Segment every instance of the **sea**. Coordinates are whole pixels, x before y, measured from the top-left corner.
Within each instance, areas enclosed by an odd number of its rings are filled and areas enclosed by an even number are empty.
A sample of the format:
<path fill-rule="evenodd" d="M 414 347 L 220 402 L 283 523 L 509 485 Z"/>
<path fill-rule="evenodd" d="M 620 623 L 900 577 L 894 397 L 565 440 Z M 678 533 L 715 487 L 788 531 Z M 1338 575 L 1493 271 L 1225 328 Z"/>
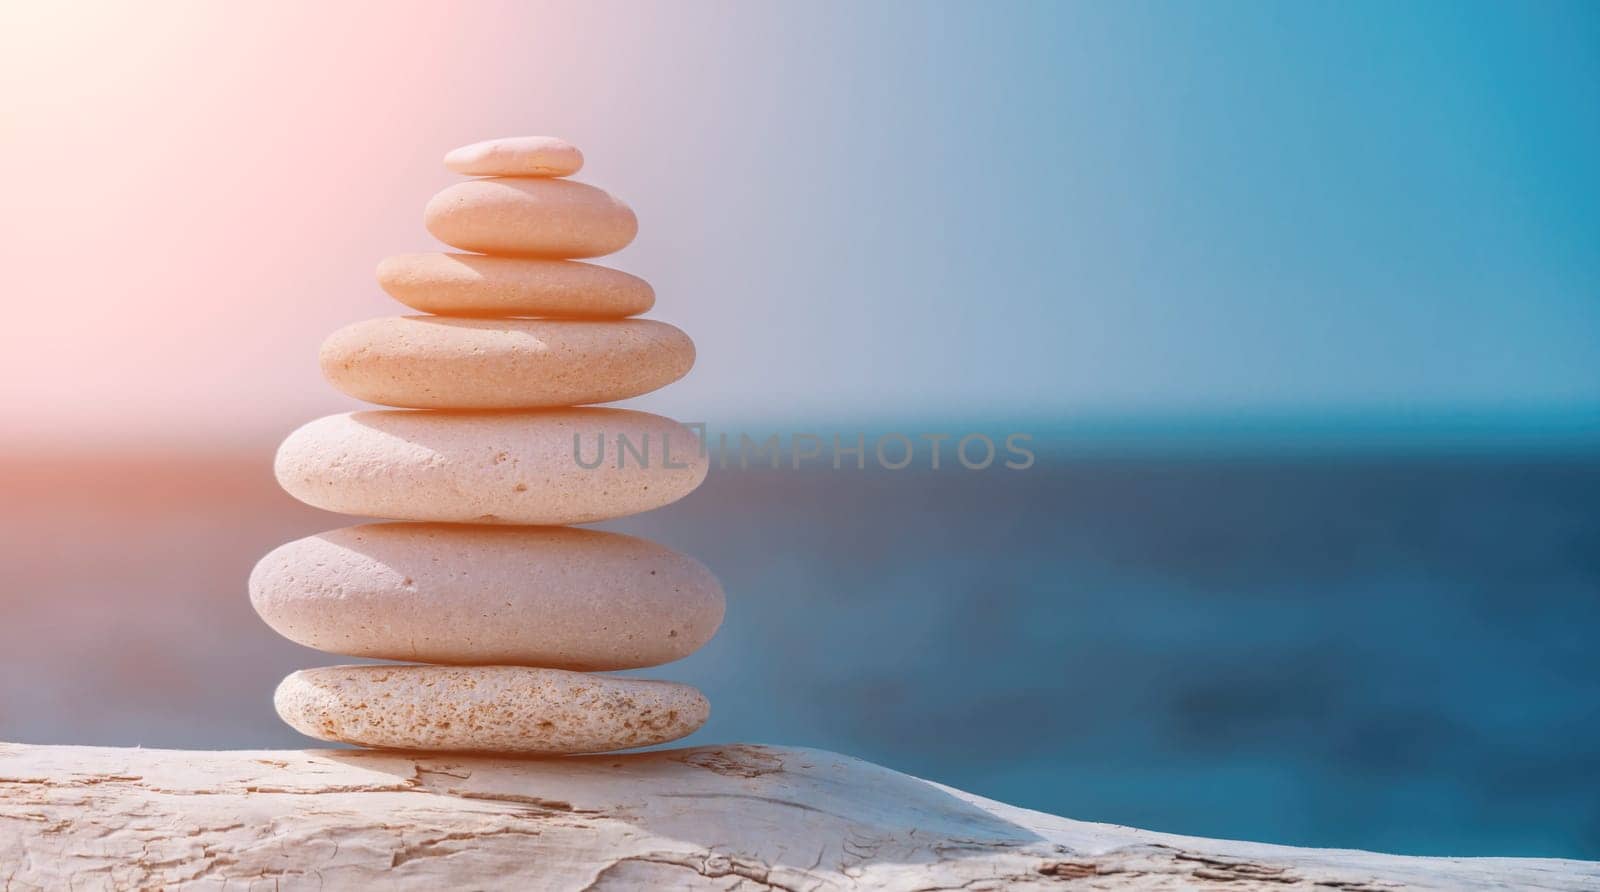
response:
<path fill-rule="evenodd" d="M 684 744 L 754 742 L 830 749 L 1009 803 L 1083 819 L 1193 835 L 1419 854 L 1600 858 L 1600 451 L 1583 448 L 1248 449 L 1234 443 L 1206 449 L 1046 449 L 1025 469 L 963 467 L 720 467 L 696 494 L 664 510 L 598 526 L 648 537 L 697 557 L 719 576 L 728 594 L 727 620 L 713 642 L 689 659 L 638 674 L 698 684 L 713 703 L 711 721 Z M 280 543 L 346 522 L 297 504 L 274 486 L 270 447 L 154 450 L 113 455 L 62 451 L 0 454 L 0 741 L 181 748 L 256 748 L 312 746 L 273 715 L 274 684 L 292 669 L 349 661 L 281 640 L 252 613 L 244 586 L 254 560 Z"/>

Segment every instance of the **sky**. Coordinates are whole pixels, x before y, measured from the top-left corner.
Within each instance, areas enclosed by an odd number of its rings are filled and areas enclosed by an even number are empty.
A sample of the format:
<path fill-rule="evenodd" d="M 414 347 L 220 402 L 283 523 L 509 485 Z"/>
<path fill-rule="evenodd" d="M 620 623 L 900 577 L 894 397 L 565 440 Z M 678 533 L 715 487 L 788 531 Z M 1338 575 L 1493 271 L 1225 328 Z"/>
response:
<path fill-rule="evenodd" d="M 426 199 L 458 178 L 439 164 L 448 148 L 498 135 L 551 134 L 576 142 L 589 160 L 579 178 L 615 192 L 639 213 L 640 237 L 606 262 L 650 279 L 659 293 L 652 316 L 679 325 L 697 341 L 700 363 L 687 380 L 630 404 L 687 419 L 1055 418 L 1094 413 L 1154 418 L 1233 413 L 1567 413 L 1600 408 L 1600 5 L 1589 3 L 521 3 L 97 2 L 0 5 L 0 262 L 8 274 L 0 368 L 1 439 L 110 443 L 148 438 L 206 441 L 279 435 L 309 417 L 356 406 L 320 380 L 314 355 L 323 336 L 349 321 L 406 311 L 376 288 L 371 269 L 386 254 L 439 248 L 420 223 Z"/>

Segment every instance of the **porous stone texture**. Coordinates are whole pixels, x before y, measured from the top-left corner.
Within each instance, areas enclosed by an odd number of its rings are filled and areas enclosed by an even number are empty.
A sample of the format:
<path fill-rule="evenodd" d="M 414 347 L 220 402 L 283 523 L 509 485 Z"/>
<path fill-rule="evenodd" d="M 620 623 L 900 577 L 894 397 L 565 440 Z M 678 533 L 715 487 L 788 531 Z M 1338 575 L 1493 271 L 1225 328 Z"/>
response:
<path fill-rule="evenodd" d="M 1063 818 L 1010 806 L 841 755 L 815 750 L 745 745 L 710 746 L 619 755 L 516 759 L 341 750 L 205 752 L 0 744 L 0 880 L 10 892 L 65 889 L 488 890 L 935 890 L 1325 890 L 1594 890 L 1600 887 L 1600 863 L 1550 859 L 1409 857 L 1195 838 Z"/>
<path fill-rule="evenodd" d="M 501 527 L 387 522 L 337 529 L 282 545 L 260 560 L 249 579 L 253 607 L 276 632 L 300 644 L 343 655 L 429 663 L 534 665 L 585 671 L 619 670 L 657 665 L 686 657 L 711 639 L 723 619 L 725 599 L 719 580 L 697 561 L 658 544 L 622 534 L 560 527 Z"/>
<path fill-rule="evenodd" d="M 430 316 L 376 318 L 346 326 L 326 339 L 319 354 L 323 375 L 338 389 L 363 401 L 397 407 L 433 409 L 506 409 L 562 407 L 617 401 L 646 394 L 682 378 L 693 366 L 696 348 L 688 336 L 674 326 L 654 320 L 634 319 L 599 321 L 528 319 L 467 319 Z"/>
<path fill-rule="evenodd" d="M 290 674 L 278 687 L 273 700 L 280 717 L 299 732 L 323 740 L 380 748 L 546 754 L 590 753 L 657 745 L 683 737 L 700 727 L 709 715 L 709 704 L 697 689 L 680 683 L 517 666 L 359 665 L 306 669 Z"/>
<path fill-rule="evenodd" d="M 454 253 L 416 253 L 387 257 L 377 266 L 376 277 L 381 287 L 395 299 L 422 312 L 458 316 L 523 316 L 577 318 L 618 318 L 645 313 L 655 304 L 654 289 L 643 279 L 618 270 L 579 261 L 500 257 Z"/>
<path fill-rule="evenodd" d="M 451 171 L 472 176 L 531 176 L 560 177 L 577 173 L 583 165 L 583 156 L 576 146 L 556 137 L 528 136 L 493 139 L 475 143 L 452 150 L 444 156 L 444 165 Z"/>
<path fill-rule="evenodd" d="M 294 431 L 279 448 L 274 467 L 280 485 L 295 498 L 324 510 L 386 519 L 466 523 L 552 525 L 593 522 L 659 508 L 692 492 L 706 476 L 709 461 L 699 437 L 687 427 L 664 417 L 624 409 L 582 408 L 523 412 L 365 411 L 323 417 Z"/>
<path fill-rule="evenodd" d="M 499 177 L 458 182 L 436 194 L 426 205 L 424 219 L 428 231 L 444 243 L 464 250 L 489 254 L 559 258 L 585 258 L 613 253 L 628 245 L 637 233 L 637 218 L 626 204 L 597 187 L 564 179 Z"/>

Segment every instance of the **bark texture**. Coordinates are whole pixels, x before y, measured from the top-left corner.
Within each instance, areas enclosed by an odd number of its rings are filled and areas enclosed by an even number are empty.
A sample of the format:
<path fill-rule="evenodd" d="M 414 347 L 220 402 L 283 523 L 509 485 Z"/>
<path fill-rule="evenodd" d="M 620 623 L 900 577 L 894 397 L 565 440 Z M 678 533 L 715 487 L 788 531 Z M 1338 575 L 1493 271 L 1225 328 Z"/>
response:
<path fill-rule="evenodd" d="M 68 889 L 705 889 L 726 890 L 1145 889 L 1214 888 L 1231 890 L 1600 889 L 1600 864 L 1562 860 L 1418 858 L 1190 838 L 1077 821 L 1015 808 L 843 756 L 821 751 L 746 745 L 691 748 L 632 755 L 523 760 L 337 750 L 201 752 L 0 744 L 0 887 L 7 891 Z"/>

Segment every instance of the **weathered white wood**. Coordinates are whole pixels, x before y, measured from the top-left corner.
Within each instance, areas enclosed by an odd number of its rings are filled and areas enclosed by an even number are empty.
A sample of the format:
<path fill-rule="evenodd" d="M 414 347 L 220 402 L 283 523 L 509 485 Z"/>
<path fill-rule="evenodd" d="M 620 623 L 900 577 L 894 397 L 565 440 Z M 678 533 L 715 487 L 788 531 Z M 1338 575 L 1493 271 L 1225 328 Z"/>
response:
<path fill-rule="evenodd" d="M 844 756 L 821 751 L 743 745 L 692 748 L 633 755 L 521 760 L 348 751 L 198 752 L 0 744 L 0 882 L 5 890 L 192 888 L 227 889 L 777 889 L 781 890 L 1007 888 L 1164 889 L 1216 886 L 1227 889 L 1600 889 L 1600 864 L 1561 860 L 1417 858 L 1188 838 L 1062 818 L 1004 805 Z"/>

